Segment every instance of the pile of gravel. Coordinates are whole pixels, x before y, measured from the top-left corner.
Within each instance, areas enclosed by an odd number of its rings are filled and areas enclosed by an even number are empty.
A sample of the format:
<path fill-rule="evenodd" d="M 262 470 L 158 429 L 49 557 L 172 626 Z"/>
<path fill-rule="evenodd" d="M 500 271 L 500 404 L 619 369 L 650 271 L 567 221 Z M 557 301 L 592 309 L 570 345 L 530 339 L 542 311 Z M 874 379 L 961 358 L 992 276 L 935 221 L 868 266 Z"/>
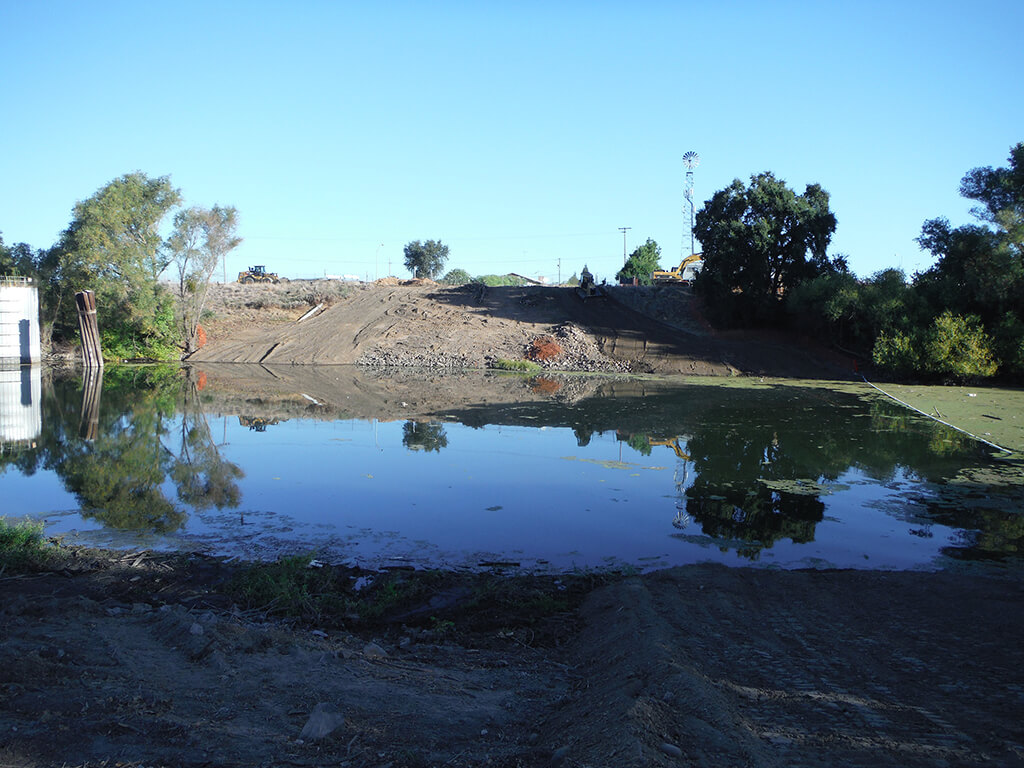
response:
<path fill-rule="evenodd" d="M 562 349 L 562 353 L 556 357 L 539 362 L 544 368 L 565 370 L 586 371 L 630 372 L 632 368 L 630 362 L 612 360 L 602 353 L 593 338 L 572 322 L 565 322 L 555 327 L 550 334 Z"/>

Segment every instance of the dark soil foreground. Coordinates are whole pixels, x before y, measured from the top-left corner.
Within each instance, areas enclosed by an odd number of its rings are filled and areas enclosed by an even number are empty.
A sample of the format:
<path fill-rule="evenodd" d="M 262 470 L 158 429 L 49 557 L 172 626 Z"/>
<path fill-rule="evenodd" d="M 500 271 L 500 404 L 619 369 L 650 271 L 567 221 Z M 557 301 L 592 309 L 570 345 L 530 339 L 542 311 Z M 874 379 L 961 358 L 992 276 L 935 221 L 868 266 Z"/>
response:
<path fill-rule="evenodd" d="M 0 766 L 1024 766 L 1024 585 L 1018 575 L 841 571 L 790 572 L 698 566 L 627 577 L 509 580 L 510 595 L 532 594 L 530 605 L 502 598 L 500 583 L 471 575 L 436 577 L 434 593 L 370 622 L 354 617 L 344 625 L 287 622 L 237 607 L 222 589 L 234 567 L 215 559 L 142 553 L 85 553 L 59 572 L 0 578 Z"/>

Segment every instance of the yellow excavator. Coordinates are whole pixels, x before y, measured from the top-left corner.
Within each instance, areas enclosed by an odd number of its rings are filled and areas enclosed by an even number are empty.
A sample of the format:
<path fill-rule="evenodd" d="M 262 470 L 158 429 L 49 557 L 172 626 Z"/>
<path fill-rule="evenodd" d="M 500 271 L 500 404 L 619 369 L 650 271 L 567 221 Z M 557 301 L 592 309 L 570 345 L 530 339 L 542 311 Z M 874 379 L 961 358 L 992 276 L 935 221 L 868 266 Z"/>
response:
<path fill-rule="evenodd" d="M 692 264 L 702 261 L 702 253 L 697 253 L 685 257 L 677 267 L 669 270 L 657 270 L 652 273 L 652 278 L 654 282 L 690 282 L 684 276 L 686 268 Z"/>

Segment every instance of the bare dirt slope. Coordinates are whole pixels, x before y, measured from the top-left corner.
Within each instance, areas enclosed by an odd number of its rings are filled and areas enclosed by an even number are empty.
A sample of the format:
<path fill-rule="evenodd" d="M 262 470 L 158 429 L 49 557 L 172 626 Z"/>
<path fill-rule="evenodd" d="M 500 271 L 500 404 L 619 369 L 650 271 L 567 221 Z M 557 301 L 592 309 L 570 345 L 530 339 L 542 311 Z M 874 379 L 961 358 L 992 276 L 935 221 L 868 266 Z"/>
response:
<path fill-rule="evenodd" d="M 596 591 L 582 609 L 586 627 L 570 652 L 571 669 L 590 671 L 546 724 L 544 734 L 569 733 L 578 765 L 693 766 L 923 766 L 1024 765 L 1024 725 L 1021 720 L 1024 646 L 1020 645 L 1022 585 L 952 574 L 845 572 L 775 572 L 697 566 L 654 573 Z M 580 723 L 601 723 L 601 728 L 573 730 Z"/>
<path fill-rule="evenodd" d="M 479 368 L 488 367 L 497 359 L 520 360 L 528 357 L 534 340 L 548 336 L 562 351 L 541 363 L 547 367 L 569 370 L 629 371 L 639 373 L 721 375 L 741 373 L 811 377 L 826 372 L 832 377 L 844 373 L 826 365 L 822 358 L 785 343 L 756 340 L 725 340 L 708 333 L 696 318 L 691 295 L 686 288 L 668 286 L 649 289 L 638 302 L 639 289 L 619 288 L 607 290 L 607 296 L 583 300 L 570 288 L 533 286 L 489 288 L 478 285 L 446 287 L 422 280 L 398 284 L 379 283 L 359 286 L 323 311 L 300 322 L 281 322 L 280 312 L 265 319 L 255 317 L 243 328 L 233 327 L 229 333 L 210 332 L 211 342 L 192 357 L 191 362 L 226 362 L 280 364 L 347 364 Z M 295 309 L 295 321 L 305 313 Z M 257 292 L 263 286 L 247 286 Z"/>
<path fill-rule="evenodd" d="M 612 766 L 885 767 L 1024 765 L 1024 727 L 1020 718 L 1024 673 L 1024 590 L 1019 580 L 952 574 L 841 572 L 777 572 L 695 565 L 628 579 L 596 589 L 579 612 L 580 631 L 565 644 L 540 643 L 529 627 L 466 634 L 457 630 L 472 618 L 455 610 L 441 615 L 457 635 L 411 629 L 397 623 L 369 634 L 276 622 L 238 611 L 164 558 L 131 553 L 113 570 L 0 579 L 0 766 L 365 766 L 377 768 L 455 766 L 603 768 Z M 313 722 L 338 726 L 322 738 L 302 732 Z"/>

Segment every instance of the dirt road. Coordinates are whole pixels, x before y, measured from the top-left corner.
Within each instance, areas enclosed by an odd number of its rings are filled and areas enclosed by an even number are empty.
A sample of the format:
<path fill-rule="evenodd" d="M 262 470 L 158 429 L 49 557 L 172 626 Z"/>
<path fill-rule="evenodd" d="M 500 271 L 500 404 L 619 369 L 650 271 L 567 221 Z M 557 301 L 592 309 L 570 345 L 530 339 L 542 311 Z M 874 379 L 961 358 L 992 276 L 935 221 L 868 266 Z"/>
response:
<path fill-rule="evenodd" d="M 189 361 L 278 364 L 348 364 L 458 368 L 486 368 L 499 359 L 518 360 L 528 358 L 535 339 L 552 339 L 559 351 L 552 357 L 538 360 L 543 367 L 569 370 L 708 375 L 757 374 L 807 377 L 849 375 L 848 368 L 826 356 L 777 339 L 757 338 L 725 339 L 712 334 L 701 322 L 692 296 L 686 287 L 607 288 L 605 296 L 583 300 L 571 288 L 534 286 L 489 288 L 481 285 L 446 287 L 426 281 L 361 285 L 319 313 L 296 323 L 307 308 L 296 309 L 287 323 L 278 312 L 261 319 L 257 313 L 247 325 L 222 332 L 216 319 L 211 324 L 210 342 Z M 246 286 L 254 298 L 275 286 Z"/>

